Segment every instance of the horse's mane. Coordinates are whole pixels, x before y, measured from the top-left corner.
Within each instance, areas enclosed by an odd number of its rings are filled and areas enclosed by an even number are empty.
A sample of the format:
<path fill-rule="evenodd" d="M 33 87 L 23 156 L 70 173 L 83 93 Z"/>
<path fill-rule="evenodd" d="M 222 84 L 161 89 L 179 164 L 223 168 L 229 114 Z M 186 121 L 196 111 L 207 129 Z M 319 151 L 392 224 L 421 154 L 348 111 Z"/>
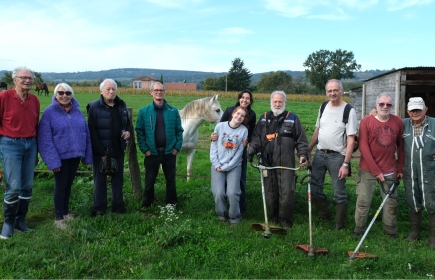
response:
<path fill-rule="evenodd" d="M 205 114 L 210 108 L 208 105 L 212 97 L 206 97 L 200 99 L 194 100 L 190 102 L 181 110 L 179 111 L 181 119 L 185 120 L 194 116 L 201 116 Z"/>

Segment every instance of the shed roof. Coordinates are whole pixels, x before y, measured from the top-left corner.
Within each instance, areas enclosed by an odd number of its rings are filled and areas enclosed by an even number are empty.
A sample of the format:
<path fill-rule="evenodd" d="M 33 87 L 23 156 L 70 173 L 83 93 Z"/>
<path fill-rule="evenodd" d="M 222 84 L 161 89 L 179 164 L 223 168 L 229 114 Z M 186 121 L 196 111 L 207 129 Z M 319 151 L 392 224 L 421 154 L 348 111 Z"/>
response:
<path fill-rule="evenodd" d="M 368 81 L 376 79 L 383 76 L 388 75 L 395 72 L 405 70 L 425 70 L 434 71 L 435 69 L 435 67 L 427 66 L 420 66 L 416 67 L 404 67 L 399 69 L 395 69 L 388 71 L 376 76 L 370 78 L 363 81 Z"/>

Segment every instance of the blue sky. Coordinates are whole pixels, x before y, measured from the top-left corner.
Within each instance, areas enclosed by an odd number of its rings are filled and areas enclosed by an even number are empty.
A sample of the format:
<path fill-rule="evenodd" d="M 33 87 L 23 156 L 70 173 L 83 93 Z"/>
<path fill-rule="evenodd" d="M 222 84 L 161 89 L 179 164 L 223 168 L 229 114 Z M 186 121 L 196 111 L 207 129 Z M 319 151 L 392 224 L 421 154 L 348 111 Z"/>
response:
<path fill-rule="evenodd" d="M 253 73 L 285 70 L 304 71 L 303 63 L 310 53 L 323 49 L 334 51 L 338 49 L 352 51 L 363 70 L 385 69 L 420 66 L 435 66 L 435 0 L 287 0 L 99 0 L 28 0 L 22 1 L 0 0 L 1 13 L 0 18 L 0 70 L 11 70 L 18 66 L 26 66 L 38 72 L 63 72 L 94 71 L 121 68 L 145 68 L 223 72 L 228 71 L 231 66 L 231 61 L 238 57 L 244 61 L 246 67 Z"/>

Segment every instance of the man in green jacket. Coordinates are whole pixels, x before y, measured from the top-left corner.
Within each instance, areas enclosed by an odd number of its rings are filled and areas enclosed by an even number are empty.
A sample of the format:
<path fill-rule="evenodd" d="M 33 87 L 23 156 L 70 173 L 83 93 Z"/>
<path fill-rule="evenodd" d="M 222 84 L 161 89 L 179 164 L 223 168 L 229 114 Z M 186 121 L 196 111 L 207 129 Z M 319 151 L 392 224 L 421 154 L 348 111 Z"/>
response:
<path fill-rule="evenodd" d="M 435 177 L 434 173 L 435 167 L 435 118 L 426 116 L 427 108 L 424 101 L 421 97 L 414 97 L 409 99 L 407 110 L 409 117 L 403 120 L 404 126 L 404 145 L 405 165 L 403 177 L 405 189 L 406 203 L 409 209 L 409 219 L 411 228 L 411 232 L 406 241 L 412 241 L 420 239 L 422 223 L 422 212 L 425 208 L 428 213 L 429 225 L 429 246 L 435 250 Z"/>
<path fill-rule="evenodd" d="M 176 156 L 181 149 L 183 137 L 183 129 L 181 125 L 181 120 L 178 109 L 169 105 L 164 98 L 165 94 L 165 88 L 163 84 L 159 82 L 155 82 L 151 86 L 150 92 L 153 97 L 153 103 L 140 109 L 135 130 L 136 130 L 138 143 L 140 149 L 145 155 L 144 163 L 145 169 L 145 189 L 142 207 L 149 207 L 154 201 L 154 185 L 161 164 L 166 180 L 166 204 L 177 205 L 176 180 Z"/>

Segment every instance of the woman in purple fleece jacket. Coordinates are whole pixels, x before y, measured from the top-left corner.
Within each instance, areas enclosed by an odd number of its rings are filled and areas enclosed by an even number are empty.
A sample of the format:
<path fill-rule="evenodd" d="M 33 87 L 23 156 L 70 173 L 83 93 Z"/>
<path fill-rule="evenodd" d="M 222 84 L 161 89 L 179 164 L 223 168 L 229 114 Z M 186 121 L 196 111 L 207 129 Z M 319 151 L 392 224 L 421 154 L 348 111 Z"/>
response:
<path fill-rule="evenodd" d="M 41 156 L 48 168 L 54 172 L 55 183 L 54 194 L 55 215 L 56 217 L 55 226 L 60 229 L 66 229 L 66 222 L 74 218 L 73 214 L 69 214 L 69 202 L 72 184 L 75 178 L 80 161 L 85 165 L 92 164 L 92 150 L 89 130 L 84 116 L 80 110 L 78 101 L 73 97 L 74 93 L 71 87 L 65 83 L 60 83 L 55 88 L 52 100 L 52 104 L 47 107 L 42 116 L 39 124 L 38 135 L 38 149 Z"/>

